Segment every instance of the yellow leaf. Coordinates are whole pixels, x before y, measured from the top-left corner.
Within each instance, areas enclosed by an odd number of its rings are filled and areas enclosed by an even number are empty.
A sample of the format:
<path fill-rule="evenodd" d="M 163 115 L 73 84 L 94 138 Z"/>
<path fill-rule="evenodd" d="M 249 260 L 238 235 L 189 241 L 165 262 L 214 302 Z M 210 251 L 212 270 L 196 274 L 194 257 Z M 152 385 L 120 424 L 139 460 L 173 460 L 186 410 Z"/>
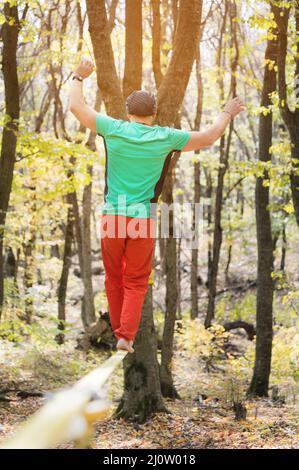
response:
<path fill-rule="evenodd" d="M 289 214 L 294 213 L 294 207 L 292 201 L 290 201 L 284 206 L 284 210 Z"/>

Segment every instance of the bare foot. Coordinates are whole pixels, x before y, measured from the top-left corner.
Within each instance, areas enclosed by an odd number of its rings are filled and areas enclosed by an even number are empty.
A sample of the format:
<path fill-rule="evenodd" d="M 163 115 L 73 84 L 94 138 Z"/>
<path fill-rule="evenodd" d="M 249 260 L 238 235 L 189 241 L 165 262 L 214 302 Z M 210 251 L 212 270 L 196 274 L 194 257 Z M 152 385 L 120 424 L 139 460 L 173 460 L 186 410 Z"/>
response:
<path fill-rule="evenodd" d="M 120 338 L 117 343 L 116 348 L 119 350 L 125 350 L 131 353 L 135 352 L 134 351 L 133 346 L 132 348 L 133 342 L 134 341 L 128 341 L 123 338 Z"/>

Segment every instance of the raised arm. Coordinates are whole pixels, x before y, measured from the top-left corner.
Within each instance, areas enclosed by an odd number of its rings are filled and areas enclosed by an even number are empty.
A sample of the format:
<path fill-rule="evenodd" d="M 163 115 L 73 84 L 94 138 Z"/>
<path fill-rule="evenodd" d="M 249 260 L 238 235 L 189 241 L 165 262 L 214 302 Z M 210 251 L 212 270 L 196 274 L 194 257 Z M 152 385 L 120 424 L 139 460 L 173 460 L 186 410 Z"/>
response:
<path fill-rule="evenodd" d="M 187 151 L 198 150 L 205 147 L 211 146 L 217 139 L 221 137 L 230 121 L 245 108 L 244 104 L 238 96 L 229 100 L 225 106 L 224 111 L 219 115 L 214 123 L 206 129 L 201 131 L 190 131 L 190 138 L 185 146 L 183 147 L 182 152 Z"/>
<path fill-rule="evenodd" d="M 83 126 L 90 129 L 94 132 L 96 132 L 96 111 L 85 103 L 83 92 L 83 79 L 84 79 L 90 76 L 94 69 L 92 62 L 88 59 L 82 58 L 79 65 L 72 76 L 77 78 L 72 80 L 70 88 L 69 101 L 69 109 L 80 122 Z"/>

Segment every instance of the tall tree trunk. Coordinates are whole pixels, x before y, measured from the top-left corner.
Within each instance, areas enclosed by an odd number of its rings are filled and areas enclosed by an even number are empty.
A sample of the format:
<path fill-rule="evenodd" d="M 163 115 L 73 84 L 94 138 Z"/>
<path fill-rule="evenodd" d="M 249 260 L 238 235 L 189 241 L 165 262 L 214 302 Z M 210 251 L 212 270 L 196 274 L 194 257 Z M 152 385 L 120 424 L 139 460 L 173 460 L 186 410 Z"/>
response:
<path fill-rule="evenodd" d="M 87 311 L 83 313 L 86 318 L 90 317 L 91 322 L 96 320 L 94 306 L 94 294 L 92 282 L 92 271 L 91 248 L 91 221 L 92 199 L 92 182 L 93 166 L 89 164 L 87 170 L 90 176 L 90 180 L 89 184 L 85 185 L 83 192 L 82 211 L 82 237 L 83 241 L 82 246 L 82 253 L 84 277 L 82 274 L 82 278 L 85 279 L 84 284 L 84 301 L 82 306 L 92 305 L 92 315 L 90 316 Z M 96 133 L 90 132 L 86 145 L 91 151 L 96 151 L 96 143 L 95 145 Z M 98 110 L 101 104 L 101 96 L 99 90 L 97 88 L 95 107 Z"/>
<path fill-rule="evenodd" d="M 28 223 L 27 230 L 25 234 L 25 241 L 23 245 L 24 257 L 25 257 L 24 268 L 24 279 L 25 301 L 25 309 L 24 320 L 29 324 L 31 323 L 34 312 L 34 308 L 33 297 L 31 292 L 33 287 L 34 279 L 35 263 L 34 252 L 35 252 L 36 236 L 37 203 L 37 198 L 36 177 L 30 174 L 33 169 L 29 169 L 29 182 L 27 187 L 28 195 L 28 208 L 29 212 L 28 217 Z"/>
<path fill-rule="evenodd" d="M 191 260 L 191 277 L 190 281 L 191 289 L 191 319 L 197 318 L 199 313 L 198 306 L 198 248 L 196 247 L 192 249 Z M 197 207 L 200 202 L 200 163 L 198 159 L 200 151 L 198 149 L 195 153 L 197 159 L 194 163 L 194 173 L 193 177 L 194 183 L 194 203 L 192 227 L 195 241 L 197 245 L 199 235 L 197 223 Z M 196 61 L 196 71 L 198 95 L 197 96 L 197 106 L 194 126 L 194 130 L 199 130 L 202 116 L 203 94 L 203 88 L 201 71 L 200 50 L 200 43 L 197 48 Z M 202 30 L 200 34 L 202 35 Z"/>
<path fill-rule="evenodd" d="M 278 27 L 278 55 L 277 59 L 278 71 L 278 87 L 280 102 L 280 108 L 281 114 L 290 135 L 291 145 L 292 170 L 290 174 L 290 179 L 292 196 L 297 224 L 299 227 L 299 109 L 298 104 L 292 112 L 288 105 L 287 87 L 286 80 L 286 63 L 288 43 L 288 27 L 290 12 L 294 11 L 296 34 L 296 42 L 288 47 L 294 47 L 296 54 L 293 55 L 295 62 L 295 77 L 297 80 L 294 84 L 294 95 L 298 92 L 299 66 L 299 2 L 295 1 L 292 8 L 276 8 L 274 13 L 276 22 Z"/>
<path fill-rule="evenodd" d="M 228 167 L 228 163 L 233 125 L 231 120 L 227 141 L 225 144 L 225 137 L 223 134 L 220 140 L 220 158 L 217 183 L 214 217 L 213 245 L 212 258 L 208 275 L 208 283 L 209 295 L 207 312 L 204 324 L 206 328 L 210 327 L 214 318 L 215 308 L 215 302 L 217 286 L 217 280 L 221 247 L 222 243 L 222 227 L 221 223 L 223 202 L 224 179 Z M 235 56 L 231 64 L 231 90 L 232 96 L 236 96 L 236 78 L 235 74 L 238 62 L 238 52 L 236 32 L 236 24 L 233 20 L 237 15 L 236 6 L 235 1 L 227 1 L 225 4 L 225 13 L 222 28 L 220 41 L 222 41 L 226 23 L 226 12 L 228 12 L 230 17 L 231 47 L 235 49 Z M 222 75 L 220 71 L 221 59 L 221 46 L 218 55 L 217 65 L 219 72 L 220 98 L 222 102 L 224 99 L 224 85 Z"/>
<path fill-rule="evenodd" d="M 280 269 L 283 273 L 285 270 L 286 256 L 287 246 L 287 242 L 286 227 L 286 223 L 287 222 L 283 221 L 282 234 L 282 241 L 281 256 L 280 265 Z"/>
<path fill-rule="evenodd" d="M 178 299 L 177 276 L 176 238 L 174 238 L 174 217 L 173 210 L 169 209 L 169 236 L 166 240 L 165 247 L 165 261 L 166 283 L 166 305 L 163 332 L 161 358 L 161 367 L 160 372 L 161 384 L 161 388 L 163 396 L 171 398 L 180 398 L 174 386 L 172 374 L 171 370 L 173 350 L 174 332 Z M 163 201 L 167 203 L 170 207 L 173 202 L 173 197 L 172 193 L 173 185 L 173 176 L 171 171 L 166 177 L 164 190 L 163 191 Z"/>
<path fill-rule="evenodd" d="M 191 319 L 197 318 L 199 313 L 198 302 L 198 247 L 192 249 L 191 260 L 191 280 L 190 284 L 191 292 Z M 196 161 L 193 166 L 194 196 L 193 224 L 193 228 L 194 238 L 196 241 L 198 238 L 198 228 L 196 225 L 196 207 L 200 202 L 200 162 Z M 200 152 L 196 152 L 197 154 Z"/>
<path fill-rule="evenodd" d="M 92 178 L 93 168 L 91 164 L 87 170 L 90 176 L 91 180 L 89 184 L 85 186 L 83 191 L 82 212 L 82 219 L 81 223 L 82 229 L 82 237 L 83 241 L 82 246 L 82 253 L 84 261 L 83 264 L 83 272 L 81 277 L 85 279 L 84 286 L 84 298 L 83 305 L 85 309 L 88 304 L 92 305 L 92 315 L 90 316 L 88 312 L 84 312 L 84 317 L 90 317 L 89 323 L 96 320 L 95 313 L 94 300 L 94 296 L 92 278 L 91 244 L 91 216 L 92 194 Z"/>
<path fill-rule="evenodd" d="M 130 0 L 126 0 L 125 7 L 125 20 L 126 24 L 125 33 L 125 66 L 123 82 L 123 93 L 125 99 L 135 90 L 141 89 L 142 81 L 142 4 L 142 0 L 136 0 L 133 2 Z"/>
<path fill-rule="evenodd" d="M 18 123 L 20 110 L 19 107 L 19 87 L 17 69 L 17 54 L 18 40 L 20 25 L 18 15 L 18 5 L 10 2 L 5 2 L 4 9 L 5 22 L 2 26 L 2 38 L 3 42 L 2 59 L 2 69 L 4 81 L 5 97 L 5 112 L 8 118 L 3 128 L 2 139 L 0 165 L 0 319 L 4 301 L 4 270 L 3 247 L 4 229 L 6 217 L 12 185 L 17 139 Z"/>
<path fill-rule="evenodd" d="M 92 280 L 91 245 L 91 228 L 90 230 L 91 218 L 92 186 L 92 180 L 85 186 L 83 191 L 82 212 L 82 235 L 79 234 L 78 252 L 82 250 L 81 256 L 79 253 L 79 261 L 84 290 L 84 296 L 81 314 L 84 327 L 95 321 Z M 58 328 L 63 332 L 57 335 L 56 339 L 59 344 L 64 343 L 64 336 L 63 331 L 66 318 L 65 306 L 66 302 L 66 295 L 69 271 L 71 264 L 71 250 L 74 232 L 74 222 L 73 207 L 76 206 L 77 218 L 77 235 L 81 224 L 80 220 L 76 195 L 68 194 L 67 199 L 69 206 L 67 216 L 63 262 L 63 266 L 59 283 L 58 292 Z M 86 144 L 90 150 L 96 151 L 96 147 L 95 142 L 96 134 L 90 131 L 88 140 Z M 97 90 L 95 109 L 99 109 L 101 97 L 99 91 Z M 91 178 L 92 178 L 92 165 L 87 168 Z M 91 314 L 85 309 L 88 305 L 92 308 Z M 68 178 L 72 177 L 72 171 L 68 171 Z"/>
<path fill-rule="evenodd" d="M 220 158 L 217 182 L 214 216 L 214 223 L 213 238 L 211 262 L 209 267 L 208 278 L 208 287 L 209 291 L 208 296 L 208 308 L 204 324 L 206 328 L 210 327 L 214 318 L 218 271 L 219 265 L 220 253 L 222 242 L 222 233 L 223 231 L 221 223 L 222 215 L 224 180 L 225 174 L 227 170 L 229 153 L 228 150 L 228 145 L 225 149 L 225 139 L 222 135 L 220 143 Z"/>
<path fill-rule="evenodd" d="M 273 292 L 274 288 L 273 281 L 271 274 L 273 270 L 273 244 L 269 206 L 269 186 L 263 183 L 268 180 L 267 170 L 262 177 L 258 177 L 256 181 L 256 223 L 257 233 L 258 255 L 257 292 L 256 315 L 256 354 L 253 375 L 248 392 L 249 395 L 264 396 L 268 395 L 269 378 L 271 367 L 272 341 L 273 331 Z M 276 71 L 272 64 L 276 64 L 277 56 L 277 39 L 268 39 L 265 55 L 265 67 L 262 94 L 261 106 L 265 107 L 269 109 L 269 113 L 265 115 L 261 112 L 259 120 L 259 160 L 262 162 L 271 162 L 271 155 L 269 150 L 272 144 L 272 112 L 270 106 L 272 104 L 270 96 L 276 89 Z M 269 31 L 275 35 L 276 31 Z M 275 7 L 271 6 L 272 13 Z"/>
<path fill-rule="evenodd" d="M 177 253 L 177 282 L 178 288 L 177 309 L 177 314 L 176 318 L 181 320 L 182 316 L 182 297 L 181 280 L 182 262 L 181 258 L 182 244 L 182 240 L 183 239 L 179 238 L 176 245 Z"/>
<path fill-rule="evenodd" d="M 216 196 L 214 212 L 214 220 L 213 239 L 211 244 L 209 241 L 208 266 L 208 278 L 207 282 L 208 290 L 208 306 L 205 321 L 205 326 L 206 328 L 210 327 L 214 316 L 217 281 L 218 267 L 220 252 L 222 241 L 222 230 L 221 223 L 222 203 L 224 178 L 226 171 L 228 154 L 225 150 L 225 136 L 223 135 L 220 140 L 220 159 L 217 180 Z M 224 85 L 221 67 L 222 56 L 224 48 L 223 42 L 226 28 L 228 9 L 228 1 L 226 0 L 224 10 L 217 54 L 217 60 L 216 62 L 218 74 L 218 82 L 220 94 L 220 101 L 224 99 Z M 210 225 L 212 214 L 212 207 L 210 207 L 209 224 Z M 210 191 L 210 196 L 212 196 L 212 191 Z M 206 188 L 209 188 L 208 183 Z"/>
<path fill-rule="evenodd" d="M 158 220 L 158 231 L 159 251 L 160 270 L 160 274 L 161 278 L 163 278 L 165 274 L 165 238 L 163 238 L 162 229 L 161 213 L 159 213 L 157 218 Z"/>
<path fill-rule="evenodd" d="M 196 54 L 200 33 L 200 26 L 202 6 L 202 1 L 187 1 L 180 3 L 172 56 L 169 66 L 158 91 L 158 113 L 157 120 L 160 125 L 173 125 L 177 119 L 177 115 L 183 100 Z M 174 387 L 172 373 L 172 364 L 174 333 L 178 293 L 177 288 L 177 278 L 176 241 L 173 235 L 173 212 L 169 210 L 169 236 L 165 242 L 166 297 L 165 302 L 166 306 L 162 347 L 160 377 L 163 396 L 174 398 L 179 396 Z M 169 205 L 172 204 L 173 179 L 171 170 L 166 177 L 163 192 L 163 201 Z"/>
<path fill-rule="evenodd" d="M 208 289 L 209 275 L 211 267 L 212 261 L 212 245 L 211 241 L 212 229 L 212 204 L 213 184 L 211 172 L 210 170 L 204 167 L 203 170 L 205 177 L 206 184 L 205 193 L 205 198 L 211 202 L 204 207 L 204 217 L 207 221 L 208 248 L 207 253 L 207 268 L 208 266 L 207 273 L 208 271 L 206 285 Z"/>
<path fill-rule="evenodd" d="M 59 282 L 58 289 L 58 328 L 61 332 L 56 336 L 56 340 L 58 344 L 64 344 L 64 335 L 66 315 L 66 299 L 69 271 L 71 264 L 72 247 L 73 235 L 73 213 L 70 198 L 68 194 L 67 201 L 69 205 L 67 213 L 67 219 L 65 233 L 65 238 L 63 260 L 63 265 Z"/>
<path fill-rule="evenodd" d="M 157 90 L 160 85 L 163 78 L 161 67 L 161 17 L 160 8 L 161 0 L 151 0 L 152 14 L 152 65 Z"/>
<path fill-rule="evenodd" d="M 95 313 L 94 301 L 91 272 L 89 260 L 90 256 L 86 260 L 84 257 L 89 250 L 84 247 L 85 242 L 84 233 L 83 221 L 80 215 L 78 200 L 76 191 L 74 190 L 70 195 L 74 217 L 74 225 L 78 249 L 78 253 L 80 269 L 84 290 L 83 301 L 81 307 L 81 315 L 83 326 L 87 327 L 96 320 Z M 90 235 L 90 231 L 87 230 L 86 236 Z M 71 157 L 71 162 L 74 163 L 73 157 Z M 86 240 L 88 244 L 90 243 Z"/>

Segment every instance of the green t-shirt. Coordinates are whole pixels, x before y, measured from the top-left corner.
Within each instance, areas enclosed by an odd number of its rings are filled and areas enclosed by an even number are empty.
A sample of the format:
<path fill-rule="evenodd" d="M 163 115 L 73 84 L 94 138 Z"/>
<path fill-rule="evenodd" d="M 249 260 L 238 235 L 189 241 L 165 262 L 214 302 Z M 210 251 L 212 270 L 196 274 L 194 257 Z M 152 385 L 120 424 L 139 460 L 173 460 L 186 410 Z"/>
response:
<path fill-rule="evenodd" d="M 161 193 L 165 177 L 174 151 L 183 149 L 190 137 L 190 132 L 169 127 L 162 127 L 157 125 L 151 126 L 139 123 L 115 119 L 97 112 L 96 121 L 96 128 L 97 134 L 103 137 L 106 155 L 105 182 L 104 202 L 102 214 L 117 214 L 145 218 L 152 217 L 154 213 L 153 209 L 156 205 L 158 198 Z"/>

